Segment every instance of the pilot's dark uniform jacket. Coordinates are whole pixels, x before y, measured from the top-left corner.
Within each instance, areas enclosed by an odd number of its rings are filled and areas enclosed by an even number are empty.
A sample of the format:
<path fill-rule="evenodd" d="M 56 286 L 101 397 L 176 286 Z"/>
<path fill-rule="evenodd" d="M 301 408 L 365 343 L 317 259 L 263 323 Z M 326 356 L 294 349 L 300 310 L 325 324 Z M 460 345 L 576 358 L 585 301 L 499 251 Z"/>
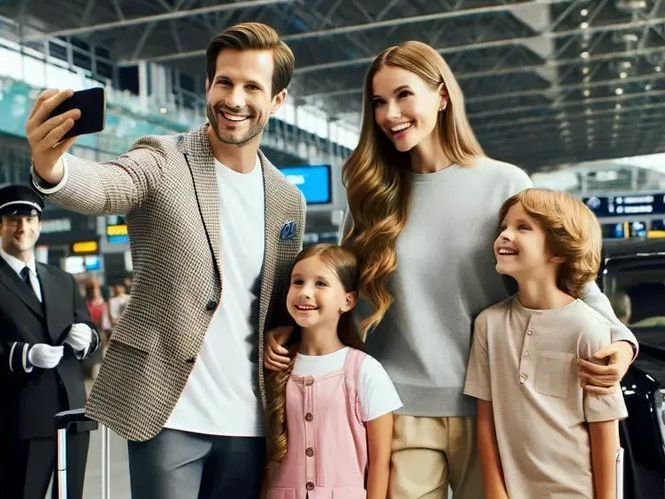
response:
<path fill-rule="evenodd" d="M 9 246 L 3 241 L 0 262 L 0 386 L 2 402 L 0 406 L 0 451 L 3 455 L 0 461 L 0 496 L 15 498 L 44 498 L 56 458 L 54 414 L 63 410 L 84 407 L 86 396 L 81 361 L 96 351 L 100 337 L 90 318 L 74 278 L 56 267 L 34 262 L 34 253 L 27 263 L 3 250 Z M 40 217 L 44 201 L 32 189 L 22 186 L 10 186 L 0 189 L 0 214 L 3 224 L 14 223 L 12 217 Z M 88 435 L 77 435 L 69 439 L 68 451 L 70 498 L 81 498 L 88 444 Z"/>

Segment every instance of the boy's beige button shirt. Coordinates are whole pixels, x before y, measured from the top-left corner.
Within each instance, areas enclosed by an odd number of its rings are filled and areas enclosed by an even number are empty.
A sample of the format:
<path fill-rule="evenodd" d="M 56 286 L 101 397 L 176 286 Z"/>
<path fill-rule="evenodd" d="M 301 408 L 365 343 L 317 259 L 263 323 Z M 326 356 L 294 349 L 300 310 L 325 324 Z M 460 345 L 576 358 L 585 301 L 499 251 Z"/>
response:
<path fill-rule="evenodd" d="M 498 446 L 508 493 L 511 499 L 529 499 L 539 497 L 575 499 L 593 497 L 593 480 L 591 472 L 591 452 L 587 423 L 625 418 L 627 413 L 621 392 L 600 396 L 585 393 L 579 384 L 576 357 L 591 359 L 592 354 L 611 343 L 609 325 L 606 320 L 579 299 L 561 308 L 549 310 L 533 310 L 523 307 L 515 296 L 484 310 L 475 321 L 474 336 L 464 392 L 468 395 L 492 402 Z"/>

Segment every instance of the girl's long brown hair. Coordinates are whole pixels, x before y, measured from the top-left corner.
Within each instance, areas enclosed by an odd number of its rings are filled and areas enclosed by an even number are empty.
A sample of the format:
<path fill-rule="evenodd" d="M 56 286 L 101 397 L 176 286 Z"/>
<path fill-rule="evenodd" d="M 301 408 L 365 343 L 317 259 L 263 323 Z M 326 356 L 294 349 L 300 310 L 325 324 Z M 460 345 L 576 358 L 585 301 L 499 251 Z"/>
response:
<path fill-rule="evenodd" d="M 267 451 L 269 462 L 280 462 L 286 454 L 288 440 L 286 420 L 286 386 L 291 373 L 291 368 L 284 371 L 270 372 L 267 377 L 267 393 L 268 397 L 267 416 L 268 431 L 267 444 Z M 317 256 L 336 273 L 346 293 L 357 291 L 358 275 L 357 260 L 353 253 L 336 245 L 328 244 L 317 244 L 303 249 L 297 256 L 293 263 L 289 275 L 291 275 L 296 264 L 304 259 Z M 340 341 L 347 346 L 362 350 L 364 346 L 351 318 L 351 310 L 340 315 L 337 332 Z M 296 326 L 289 345 L 289 356 L 293 359 L 298 350 L 300 338 L 300 331 Z"/>
<path fill-rule="evenodd" d="M 365 77 L 363 97 L 363 114 L 359 143 L 343 167 L 343 179 L 347 192 L 348 203 L 353 226 L 344 236 L 342 245 L 350 249 L 358 256 L 360 272 L 359 279 L 360 294 L 373 306 L 373 313 L 360 324 L 363 336 L 380 322 L 393 300 L 388 288 L 388 279 L 397 266 L 395 247 L 397 239 L 407 222 L 410 189 L 408 172 L 410 165 L 409 152 L 399 152 L 375 123 L 372 103 L 374 75 L 385 66 L 400 67 L 420 77 L 433 89 L 438 89 L 441 84 L 445 85 L 448 95 L 447 107 L 438 114 L 437 128 L 444 153 L 455 163 L 462 166 L 471 166 L 476 158 L 484 155 L 467 119 L 462 91 L 448 65 L 438 52 L 426 44 L 409 40 L 397 46 L 387 48 L 376 57 Z"/>

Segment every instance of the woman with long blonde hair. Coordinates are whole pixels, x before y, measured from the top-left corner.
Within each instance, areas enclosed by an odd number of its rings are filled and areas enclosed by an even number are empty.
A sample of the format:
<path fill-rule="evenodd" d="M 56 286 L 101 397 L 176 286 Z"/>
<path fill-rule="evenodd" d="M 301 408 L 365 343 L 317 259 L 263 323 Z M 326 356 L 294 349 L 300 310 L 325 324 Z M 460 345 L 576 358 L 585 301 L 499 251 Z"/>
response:
<path fill-rule="evenodd" d="M 532 184 L 521 169 L 486 157 L 467 119 L 462 91 L 448 65 L 437 51 L 422 42 L 410 41 L 382 50 L 368 70 L 364 85 L 363 114 L 359 144 L 344 165 L 343 178 L 347 190 L 349 213 L 342 244 L 356 253 L 360 265 L 359 291 L 369 308 L 362 321 L 367 351 L 385 366 L 404 404 L 394 420 L 389 497 L 394 498 L 446 498 L 450 484 L 457 499 L 477 499 L 483 496 L 481 475 L 474 443 L 474 401 L 463 393 L 473 320 L 480 311 L 508 296 L 503 280 L 495 271 L 492 245 L 495 235 L 495 216 L 504 200 Z M 606 391 L 616 384 L 633 359 L 633 347 L 622 339 L 637 345 L 631 333 L 614 318 L 610 305 L 594 284 L 586 288 L 584 300 L 616 323 L 612 330 L 614 343 L 598 354 L 611 360 L 609 366 L 584 365 L 581 375 L 591 390 Z M 270 369 L 281 369 L 288 361 L 274 334 L 269 340 L 265 366 Z"/>

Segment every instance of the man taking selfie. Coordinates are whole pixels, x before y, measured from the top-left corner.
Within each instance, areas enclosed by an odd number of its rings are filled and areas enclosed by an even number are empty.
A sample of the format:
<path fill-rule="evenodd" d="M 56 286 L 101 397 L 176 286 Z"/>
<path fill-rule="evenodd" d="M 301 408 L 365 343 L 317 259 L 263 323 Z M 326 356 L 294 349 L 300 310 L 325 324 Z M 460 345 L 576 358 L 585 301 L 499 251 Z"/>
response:
<path fill-rule="evenodd" d="M 283 105 L 294 66 L 294 55 L 271 27 L 256 22 L 232 26 L 212 39 L 207 49 L 206 90 L 208 123 L 199 129 L 179 135 L 141 138 L 128 152 L 108 162 L 97 163 L 66 154 L 76 138 L 61 139 L 85 110 L 75 109 L 51 118 L 51 112 L 72 94 L 67 91 L 48 90 L 39 97 L 25 127 L 32 151 L 35 185 L 54 202 L 83 213 L 126 215 L 135 273 L 129 304 L 114 330 L 105 359 L 87 405 L 87 413 L 128 439 L 131 492 L 134 498 L 189 499 L 214 497 L 257 498 L 260 490 L 265 448 L 262 404 L 266 399 L 262 367 L 264 330 L 273 326 L 272 313 L 281 303 L 289 266 L 300 248 L 304 226 L 305 204 L 301 195 L 258 149 L 268 118 Z"/>

